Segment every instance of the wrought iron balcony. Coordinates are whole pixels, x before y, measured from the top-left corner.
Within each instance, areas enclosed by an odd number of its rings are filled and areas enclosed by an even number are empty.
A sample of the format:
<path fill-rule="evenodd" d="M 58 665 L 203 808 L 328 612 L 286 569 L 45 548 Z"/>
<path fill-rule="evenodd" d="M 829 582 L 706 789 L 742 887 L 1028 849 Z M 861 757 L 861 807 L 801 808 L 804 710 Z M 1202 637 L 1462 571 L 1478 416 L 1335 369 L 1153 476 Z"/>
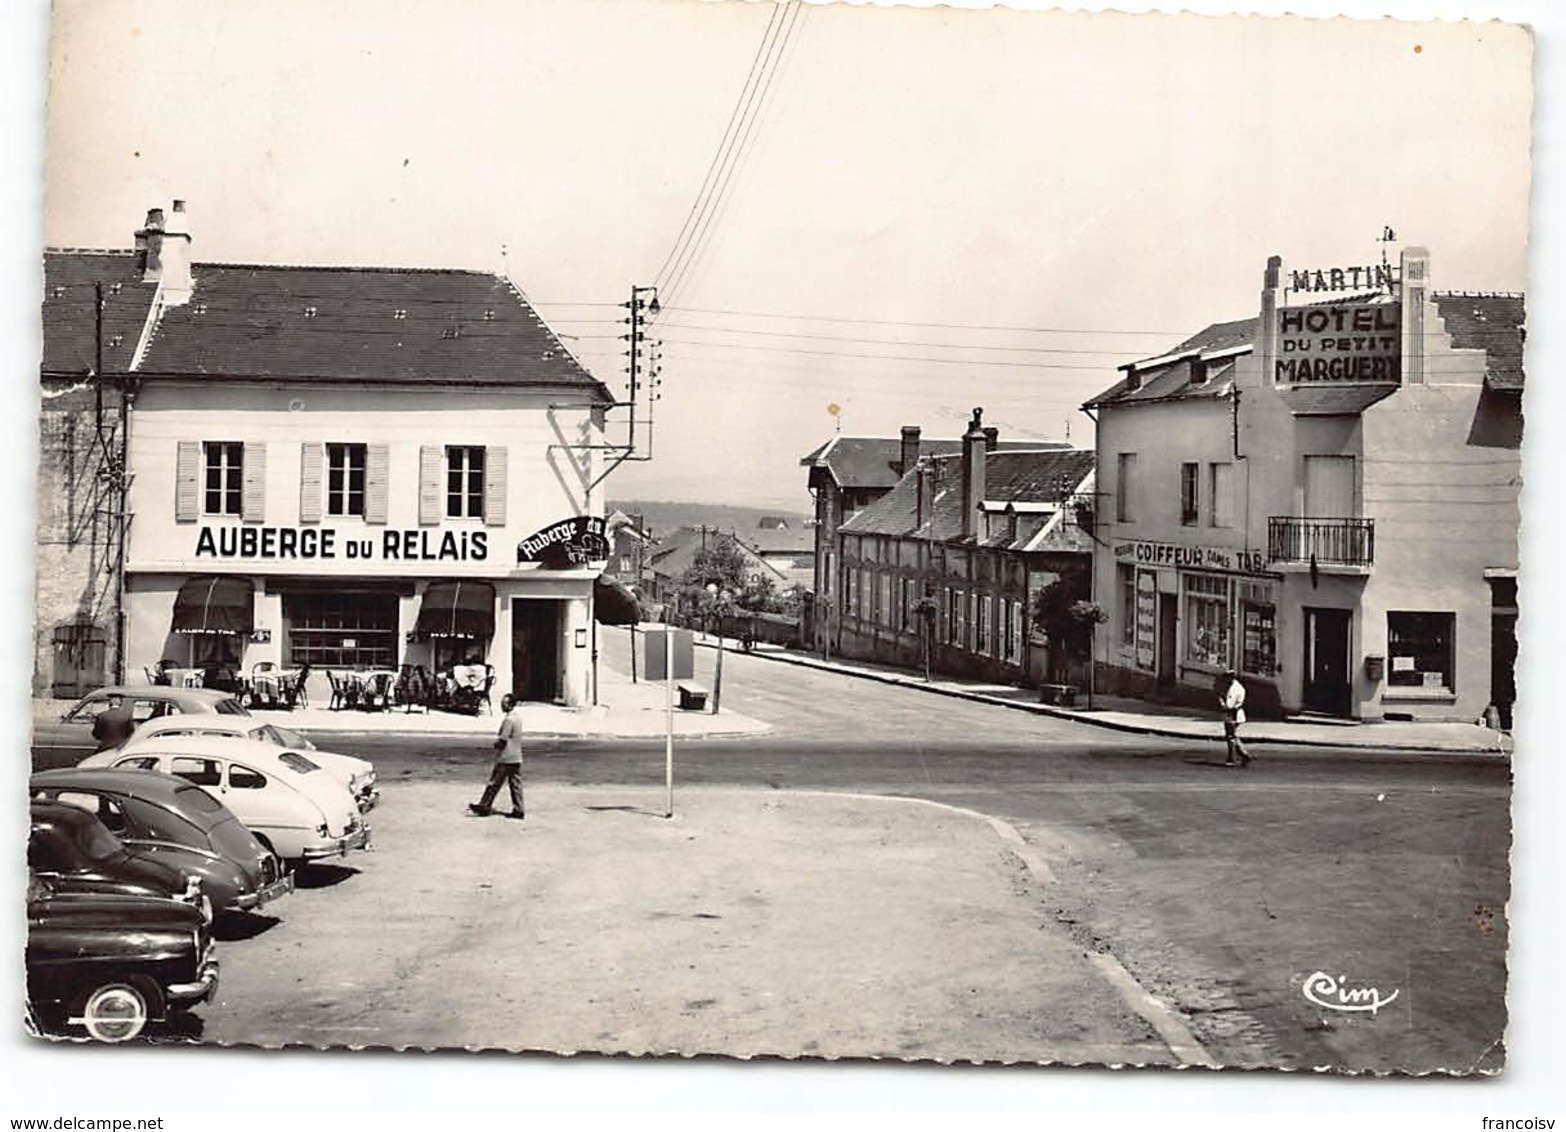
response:
<path fill-rule="evenodd" d="M 1340 567 L 1369 568 L 1374 561 L 1374 521 L 1369 519 L 1345 518 L 1306 518 L 1273 516 L 1269 518 L 1268 560 L 1273 563 L 1307 565 L 1314 561 L 1321 568 Z"/>

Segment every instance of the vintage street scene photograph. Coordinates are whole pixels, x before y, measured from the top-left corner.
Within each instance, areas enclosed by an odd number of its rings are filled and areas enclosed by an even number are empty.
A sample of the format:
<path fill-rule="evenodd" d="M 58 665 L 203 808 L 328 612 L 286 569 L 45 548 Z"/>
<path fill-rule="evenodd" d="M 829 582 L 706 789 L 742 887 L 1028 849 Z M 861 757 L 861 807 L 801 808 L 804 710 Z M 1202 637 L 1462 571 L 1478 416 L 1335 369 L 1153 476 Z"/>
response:
<path fill-rule="evenodd" d="M 1514 768 L 1551 755 L 1516 725 L 1537 651 L 1521 571 L 1535 36 L 1518 23 L 859 6 L 782 0 L 56 1 L 50 14 L 34 371 L 22 366 L 36 454 L 30 655 L 12 660 L 31 697 L 24 998 L 28 1044 L 62 1058 L 125 1047 L 147 1074 L 333 1055 L 339 1068 L 388 1050 L 878 1062 L 964 1067 L 1183 1069 L 1214 1079 L 1305 1074 L 1486 1078 L 1508 1071 Z"/>

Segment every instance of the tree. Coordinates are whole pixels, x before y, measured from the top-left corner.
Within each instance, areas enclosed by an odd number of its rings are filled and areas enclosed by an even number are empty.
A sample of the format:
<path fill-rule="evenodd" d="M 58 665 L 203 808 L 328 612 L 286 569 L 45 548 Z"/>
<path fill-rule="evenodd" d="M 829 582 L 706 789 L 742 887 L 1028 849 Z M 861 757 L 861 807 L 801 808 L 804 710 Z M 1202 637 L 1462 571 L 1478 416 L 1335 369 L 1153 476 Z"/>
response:
<path fill-rule="evenodd" d="M 1073 574 L 1065 574 L 1041 589 L 1035 596 L 1032 613 L 1033 625 L 1048 639 L 1049 657 L 1048 671 L 1051 682 L 1056 682 L 1063 672 L 1069 678 L 1071 669 L 1080 662 L 1091 662 L 1094 627 L 1108 620 L 1107 614 L 1100 604 L 1078 597 L 1083 579 Z"/>

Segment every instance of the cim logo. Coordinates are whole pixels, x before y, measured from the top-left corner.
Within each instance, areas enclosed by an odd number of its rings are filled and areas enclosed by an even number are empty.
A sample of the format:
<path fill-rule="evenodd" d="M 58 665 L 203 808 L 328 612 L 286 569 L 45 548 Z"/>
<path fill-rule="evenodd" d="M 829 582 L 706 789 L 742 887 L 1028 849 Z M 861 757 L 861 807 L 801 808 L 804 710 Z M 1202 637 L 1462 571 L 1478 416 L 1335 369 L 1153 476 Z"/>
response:
<path fill-rule="evenodd" d="M 1346 977 L 1340 974 L 1336 978 L 1322 971 L 1315 971 L 1305 981 L 1302 988 L 1303 997 L 1314 1004 L 1326 1009 L 1342 1012 L 1368 1012 L 1374 1016 L 1380 1008 L 1389 1004 L 1398 997 L 1399 989 L 1393 989 L 1389 995 L 1382 997 L 1379 987 L 1351 987 Z"/>

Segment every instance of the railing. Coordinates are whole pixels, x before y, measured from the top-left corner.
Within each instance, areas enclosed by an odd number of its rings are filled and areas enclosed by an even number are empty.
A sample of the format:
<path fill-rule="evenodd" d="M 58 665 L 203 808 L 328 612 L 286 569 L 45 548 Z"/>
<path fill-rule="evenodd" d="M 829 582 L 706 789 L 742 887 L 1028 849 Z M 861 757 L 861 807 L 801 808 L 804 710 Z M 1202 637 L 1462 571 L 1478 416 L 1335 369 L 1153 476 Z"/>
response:
<path fill-rule="evenodd" d="M 1374 520 L 1343 518 L 1305 518 L 1273 516 L 1269 518 L 1269 562 L 1307 563 L 1313 560 L 1319 565 L 1371 566 L 1374 559 Z"/>

